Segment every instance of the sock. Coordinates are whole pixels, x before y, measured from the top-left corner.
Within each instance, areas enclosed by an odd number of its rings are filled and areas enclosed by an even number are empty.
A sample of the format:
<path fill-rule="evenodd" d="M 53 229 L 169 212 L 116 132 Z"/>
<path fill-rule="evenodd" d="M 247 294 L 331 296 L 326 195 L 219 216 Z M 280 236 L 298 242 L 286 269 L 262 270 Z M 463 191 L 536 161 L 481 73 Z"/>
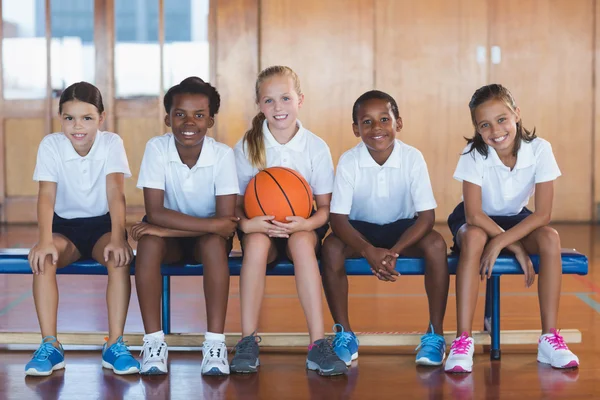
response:
<path fill-rule="evenodd" d="M 206 332 L 205 335 L 205 341 L 212 341 L 225 342 L 225 335 L 223 334 L 218 333 Z"/>
<path fill-rule="evenodd" d="M 162 342 L 164 342 L 164 332 L 161 330 L 156 332 L 144 335 L 143 340 L 144 342 L 154 340 Z"/>

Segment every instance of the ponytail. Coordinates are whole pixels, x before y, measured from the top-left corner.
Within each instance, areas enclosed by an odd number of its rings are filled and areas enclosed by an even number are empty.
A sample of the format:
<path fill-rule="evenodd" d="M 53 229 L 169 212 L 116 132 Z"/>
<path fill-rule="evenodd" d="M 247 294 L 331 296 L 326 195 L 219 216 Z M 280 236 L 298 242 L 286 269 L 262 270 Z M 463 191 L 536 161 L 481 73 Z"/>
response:
<path fill-rule="evenodd" d="M 252 127 L 244 134 L 243 143 L 244 147 L 247 148 L 248 152 L 247 156 L 252 166 L 261 170 L 266 168 L 266 152 L 263 131 L 263 124 L 266 118 L 262 112 L 260 112 L 252 119 Z"/>

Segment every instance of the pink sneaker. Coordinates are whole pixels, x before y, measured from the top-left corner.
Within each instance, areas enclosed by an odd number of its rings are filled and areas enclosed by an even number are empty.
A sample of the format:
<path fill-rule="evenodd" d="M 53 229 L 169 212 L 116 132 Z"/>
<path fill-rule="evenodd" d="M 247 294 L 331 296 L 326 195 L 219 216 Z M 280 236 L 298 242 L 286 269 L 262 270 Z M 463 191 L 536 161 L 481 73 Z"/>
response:
<path fill-rule="evenodd" d="M 540 336 L 538 344 L 538 350 L 537 361 L 541 363 L 548 364 L 555 368 L 577 368 L 579 365 L 579 360 L 577 356 L 572 353 L 557 330 L 551 328 L 550 333 Z"/>
<path fill-rule="evenodd" d="M 469 373 L 472 371 L 474 347 L 474 342 L 473 338 L 469 336 L 467 332 L 463 332 L 462 335 L 454 340 L 451 346 L 450 352 L 446 360 L 445 367 L 445 372 L 456 373 Z"/>

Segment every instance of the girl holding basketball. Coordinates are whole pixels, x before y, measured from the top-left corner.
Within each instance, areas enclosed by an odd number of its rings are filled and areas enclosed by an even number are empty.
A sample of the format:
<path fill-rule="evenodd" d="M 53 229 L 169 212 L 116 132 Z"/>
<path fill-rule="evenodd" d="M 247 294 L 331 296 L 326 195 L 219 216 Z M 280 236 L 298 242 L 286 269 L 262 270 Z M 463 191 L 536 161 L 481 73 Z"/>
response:
<path fill-rule="evenodd" d="M 278 260 L 287 256 L 294 263 L 298 293 L 307 321 L 311 341 L 306 362 L 306 367 L 326 376 L 346 373 L 346 366 L 336 355 L 330 342 L 324 339 L 321 285 L 317 256 L 323 238 L 328 229 L 329 207 L 333 186 L 334 174 L 332 158 L 327 143 L 302 126 L 296 115 L 304 100 L 297 74 L 287 66 L 271 66 L 259 74 L 255 87 L 256 102 L 260 111 L 252 120 L 252 127 L 234 149 L 240 187 L 236 213 L 240 220 L 238 232 L 244 253 L 240 282 L 240 295 L 243 339 L 235 346 L 236 353 L 231 363 L 231 372 L 250 373 L 256 372 L 259 365 L 259 349 L 256 335 L 262 299 L 264 294 L 266 269 L 275 265 Z M 244 211 L 243 196 L 248 183 L 260 170 L 275 166 L 287 167 L 300 173 L 310 185 L 316 201 L 317 209 L 309 218 L 294 216 L 287 217 L 287 222 L 276 222 L 273 215 L 259 216 L 248 220 Z"/>
<path fill-rule="evenodd" d="M 459 204 L 447 220 L 454 238 L 455 250 L 460 251 L 456 282 L 458 338 L 454 340 L 445 367 L 446 372 L 472 372 L 474 343 L 472 336 L 472 325 L 478 294 L 479 278 L 490 277 L 497 257 L 504 248 L 513 253 L 523 269 L 526 287 L 531 287 L 536 276 L 528 254 L 540 254 L 540 262 L 538 289 L 542 328 L 542 334 L 539 339 L 537 361 L 558 368 L 578 367 L 579 360 L 569 349 L 556 328 L 562 275 L 560 239 L 557 232 L 548 226 L 551 219 L 553 192 L 553 181 L 561 175 L 549 143 L 523 127 L 520 112 L 511 93 L 501 85 L 493 84 L 478 89 L 472 97 L 469 106 L 475 132 L 460 156 L 454 178 L 462 182 L 464 203 Z M 535 211 L 531 212 L 525 207 L 535 190 Z"/>

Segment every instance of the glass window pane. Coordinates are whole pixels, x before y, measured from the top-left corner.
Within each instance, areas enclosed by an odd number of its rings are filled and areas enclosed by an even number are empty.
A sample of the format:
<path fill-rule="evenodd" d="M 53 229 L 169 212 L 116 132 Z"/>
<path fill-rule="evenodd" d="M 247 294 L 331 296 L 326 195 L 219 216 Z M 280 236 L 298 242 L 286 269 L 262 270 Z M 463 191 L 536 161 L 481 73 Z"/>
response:
<path fill-rule="evenodd" d="M 51 53 L 51 82 L 54 97 L 58 97 L 66 87 L 75 82 L 84 81 L 95 83 L 95 59 L 94 36 L 94 0 L 51 0 L 51 28 L 52 32 Z"/>
<path fill-rule="evenodd" d="M 165 0 L 165 21 L 164 68 L 164 91 L 189 76 L 198 76 L 206 81 L 210 80 L 209 61 L 208 20 L 209 8 L 209 0 Z"/>
<path fill-rule="evenodd" d="M 37 99 L 46 97 L 47 67 L 47 58 L 45 34 L 45 0 L 2 0 L 3 26 L 3 69 L 4 99 Z"/>
<path fill-rule="evenodd" d="M 116 97 L 121 98 L 152 96 L 158 96 L 160 83 L 160 51 L 158 39 L 158 0 L 115 0 L 115 20 L 116 32 L 115 55 L 115 71 Z"/>

